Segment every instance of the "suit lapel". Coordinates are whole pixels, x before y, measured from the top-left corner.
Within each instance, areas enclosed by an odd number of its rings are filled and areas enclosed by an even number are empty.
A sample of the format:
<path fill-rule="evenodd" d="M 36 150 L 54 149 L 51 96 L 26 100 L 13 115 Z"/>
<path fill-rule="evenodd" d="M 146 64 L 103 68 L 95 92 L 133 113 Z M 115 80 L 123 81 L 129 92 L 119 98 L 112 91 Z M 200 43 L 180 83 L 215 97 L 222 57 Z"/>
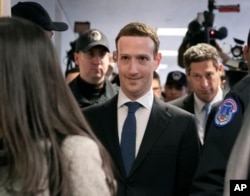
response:
<path fill-rule="evenodd" d="M 118 133 L 118 129 L 117 108 L 117 104 L 118 96 L 114 96 L 116 97 L 111 98 L 108 102 L 104 103 L 103 114 L 102 121 L 101 119 L 102 126 L 104 130 L 104 134 L 106 145 L 119 171 L 125 176 L 125 171 L 123 166 L 123 162 L 121 154 L 119 140 Z"/>
<path fill-rule="evenodd" d="M 147 154 L 150 150 L 156 141 L 166 129 L 167 126 L 170 120 L 170 115 L 167 111 L 167 107 L 166 107 L 165 103 L 161 103 L 160 100 L 154 99 L 152 110 L 149 119 L 145 132 L 139 151 L 131 171 L 131 175 L 141 163 L 147 155 Z"/>
<path fill-rule="evenodd" d="M 194 94 L 192 93 L 188 95 L 187 96 L 183 102 L 184 107 L 183 109 L 193 114 L 194 114 Z"/>

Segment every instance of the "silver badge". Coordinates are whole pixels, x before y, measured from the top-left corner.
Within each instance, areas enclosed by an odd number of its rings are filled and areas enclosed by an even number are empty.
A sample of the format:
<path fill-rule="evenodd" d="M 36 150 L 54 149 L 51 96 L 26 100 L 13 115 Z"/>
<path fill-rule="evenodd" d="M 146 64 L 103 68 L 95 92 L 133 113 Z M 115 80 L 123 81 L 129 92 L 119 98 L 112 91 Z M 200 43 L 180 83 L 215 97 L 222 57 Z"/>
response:
<path fill-rule="evenodd" d="M 97 41 L 101 40 L 101 36 L 102 37 L 100 32 L 95 30 L 91 32 L 90 35 L 91 40 L 96 41 Z"/>
<path fill-rule="evenodd" d="M 182 76 L 180 72 L 176 72 L 172 73 L 172 78 L 177 81 L 180 80 L 180 79 Z"/>

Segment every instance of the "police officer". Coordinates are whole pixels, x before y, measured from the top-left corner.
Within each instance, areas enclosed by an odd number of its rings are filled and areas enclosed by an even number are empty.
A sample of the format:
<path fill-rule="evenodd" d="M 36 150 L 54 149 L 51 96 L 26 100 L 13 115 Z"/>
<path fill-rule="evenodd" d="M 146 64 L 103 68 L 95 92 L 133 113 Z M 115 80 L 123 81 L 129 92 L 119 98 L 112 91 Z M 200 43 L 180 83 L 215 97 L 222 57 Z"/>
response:
<path fill-rule="evenodd" d="M 74 59 L 75 63 L 79 66 L 80 73 L 69 85 L 73 93 L 81 108 L 89 106 L 98 103 L 102 103 L 106 101 L 118 93 L 119 88 L 110 82 L 106 77 L 106 73 L 108 69 L 110 61 L 109 44 L 106 36 L 102 32 L 97 29 L 91 29 L 84 33 L 79 35 L 78 39 L 76 40 L 75 47 Z"/>
<path fill-rule="evenodd" d="M 43 6 L 36 2 L 30 2 L 32 1 L 28 2 L 19 2 L 13 6 L 11 8 L 11 12 L 12 16 L 19 17 L 23 18 L 32 22 L 40 26 L 48 36 L 49 37 L 51 38 L 53 35 L 53 31 L 65 31 L 68 29 L 68 25 L 66 23 L 62 22 L 56 22 L 52 21 L 52 20 L 48 13 Z"/>
<path fill-rule="evenodd" d="M 204 196 L 206 195 L 221 196 L 223 192 L 224 181 L 227 164 L 231 151 L 241 127 L 243 119 L 244 114 L 248 105 L 250 101 L 250 76 L 249 74 L 233 86 L 224 99 L 218 108 L 212 123 L 211 123 L 203 150 L 203 152 L 196 172 L 192 186 L 191 192 L 190 196 Z M 243 51 L 246 59 L 248 63 L 248 70 L 250 66 L 250 33 L 249 31 L 247 46 L 245 46 Z"/>

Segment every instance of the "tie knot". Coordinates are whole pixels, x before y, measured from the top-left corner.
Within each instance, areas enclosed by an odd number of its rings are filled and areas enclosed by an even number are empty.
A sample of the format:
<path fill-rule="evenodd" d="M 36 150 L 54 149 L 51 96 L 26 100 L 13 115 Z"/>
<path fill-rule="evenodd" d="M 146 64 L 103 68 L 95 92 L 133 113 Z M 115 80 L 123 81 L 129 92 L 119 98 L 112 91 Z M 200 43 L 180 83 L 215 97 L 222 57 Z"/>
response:
<path fill-rule="evenodd" d="M 137 102 L 128 102 L 124 104 L 128 107 L 128 113 L 135 113 L 138 108 L 141 107 L 141 104 Z"/>
<path fill-rule="evenodd" d="M 203 110 L 206 112 L 210 112 L 211 106 L 209 103 L 207 103 L 203 106 Z"/>

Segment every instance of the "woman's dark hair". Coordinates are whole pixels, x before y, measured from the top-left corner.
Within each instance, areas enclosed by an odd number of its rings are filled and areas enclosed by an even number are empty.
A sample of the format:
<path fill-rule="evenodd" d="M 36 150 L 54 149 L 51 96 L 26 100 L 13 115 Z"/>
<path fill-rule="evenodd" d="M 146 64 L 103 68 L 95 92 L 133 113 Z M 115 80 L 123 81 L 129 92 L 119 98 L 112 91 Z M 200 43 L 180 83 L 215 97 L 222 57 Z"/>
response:
<path fill-rule="evenodd" d="M 69 135 L 83 135 L 93 139 L 98 144 L 103 163 L 103 168 L 106 174 L 111 190 L 114 190 L 113 181 L 113 174 L 111 170 L 111 163 L 108 154 L 90 129 L 64 79 L 56 52 L 51 41 L 45 34 L 41 28 L 23 19 L 2 17 L 0 21 L 0 87 L 1 91 L 0 96 L 0 132 L 7 148 L 9 152 L 8 175 L 6 182 L 6 186 L 13 185 L 17 179 L 20 179 L 22 194 L 18 195 L 35 195 L 43 182 L 44 175 L 48 175 L 49 186 L 50 195 L 56 195 L 67 196 L 71 195 L 67 168 L 64 164 L 65 158 L 61 149 L 61 145 L 64 138 Z M 44 174 L 44 155 L 46 155 L 47 164 L 49 169 L 48 173 Z"/>

